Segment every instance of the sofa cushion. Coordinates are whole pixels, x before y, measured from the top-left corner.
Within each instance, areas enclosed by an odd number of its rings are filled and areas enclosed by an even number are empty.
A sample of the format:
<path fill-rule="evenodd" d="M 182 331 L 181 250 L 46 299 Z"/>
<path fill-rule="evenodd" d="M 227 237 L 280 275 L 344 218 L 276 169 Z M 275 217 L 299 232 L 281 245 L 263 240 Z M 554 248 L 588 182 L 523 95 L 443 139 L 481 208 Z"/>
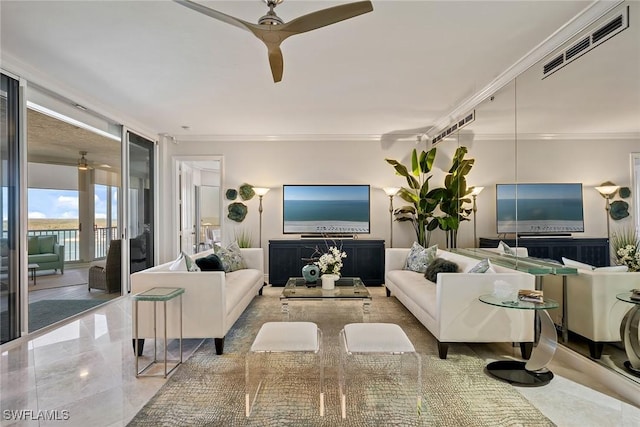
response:
<path fill-rule="evenodd" d="M 224 271 L 224 268 L 220 259 L 216 254 L 209 254 L 208 256 L 199 258 L 195 260 L 197 265 L 201 271 Z"/>
<path fill-rule="evenodd" d="M 242 269 L 247 269 L 245 264 L 239 247 L 237 243 L 233 241 L 227 248 L 223 248 L 217 244 L 215 247 L 215 252 L 221 260 L 225 272 L 231 272 Z"/>
<path fill-rule="evenodd" d="M 612 266 L 600 267 L 594 268 L 594 272 L 628 272 L 628 266 L 624 266 L 621 265 L 617 266 Z"/>
<path fill-rule="evenodd" d="M 184 256 L 184 253 L 181 253 L 171 264 L 169 267 L 170 272 L 171 271 L 188 271 L 186 263 Z"/>
<path fill-rule="evenodd" d="M 414 242 L 408 254 L 405 269 L 420 273 L 425 273 L 427 266 L 437 257 L 437 245 L 434 245 L 428 248 L 425 248 L 416 242 Z"/>
<path fill-rule="evenodd" d="M 583 263 L 563 257 L 562 256 L 562 261 L 565 266 L 572 267 L 579 269 L 586 270 L 593 270 L 595 267 L 585 263 Z"/>
<path fill-rule="evenodd" d="M 38 237 L 36 236 L 29 236 L 28 239 L 28 255 L 32 255 L 40 253 L 39 252 L 39 248 Z"/>
<path fill-rule="evenodd" d="M 29 264 L 37 263 L 58 262 L 59 258 L 57 254 L 48 253 L 46 254 L 39 254 L 29 255 L 28 260 Z"/>
<path fill-rule="evenodd" d="M 39 253 L 44 254 L 50 253 L 54 253 L 54 244 L 56 239 L 55 236 L 51 235 L 46 235 L 48 236 L 39 236 L 38 239 Z"/>
<path fill-rule="evenodd" d="M 226 305 L 227 314 L 231 312 L 247 294 L 255 283 L 260 280 L 263 280 L 259 271 L 255 269 L 241 269 L 226 274 L 225 281 Z"/>
<path fill-rule="evenodd" d="M 390 270 L 387 274 L 389 280 L 395 284 L 399 284 L 402 291 L 405 294 L 420 307 L 426 311 L 431 317 L 436 317 L 437 311 L 436 284 L 426 280 L 423 275 L 409 270 Z"/>
<path fill-rule="evenodd" d="M 435 258 L 427 267 L 425 273 L 425 278 L 430 281 L 435 283 L 437 280 L 437 274 L 441 272 L 445 272 L 454 273 L 458 272 L 459 268 L 457 264 L 448 260 L 440 258 Z"/>

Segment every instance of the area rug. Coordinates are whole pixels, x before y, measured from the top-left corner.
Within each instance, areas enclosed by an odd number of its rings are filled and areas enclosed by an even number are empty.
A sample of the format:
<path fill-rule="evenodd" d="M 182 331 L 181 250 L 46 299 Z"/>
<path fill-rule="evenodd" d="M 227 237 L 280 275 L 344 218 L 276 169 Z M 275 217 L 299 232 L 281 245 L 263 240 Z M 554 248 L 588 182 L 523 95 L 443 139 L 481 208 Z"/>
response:
<path fill-rule="evenodd" d="M 249 418 L 245 418 L 244 378 L 245 370 L 245 356 L 262 323 L 285 320 L 281 314 L 277 288 L 265 288 L 265 295 L 256 298 L 228 333 L 223 356 L 216 356 L 213 340 L 206 340 L 183 365 L 179 367 L 158 392 L 130 422 L 129 426 L 189 425 L 194 426 L 370 426 L 385 425 L 466 426 L 551 426 L 555 425 L 510 385 L 492 378 L 485 373 L 485 362 L 469 347 L 463 344 L 450 345 L 448 359 L 438 359 L 436 341 L 421 324 L 394 298 L 385 297 L 382 289 L 374 295 L 370 316 L 363 317 L 361 304 L 354 301 L 301 301 L 290 304 L 293 320 L 306 320 L 316 322 L 323 332 L 326 412 L 324 417 L 319 417 L 316 410 L 296 411 L 287 399 L 281 399 L 277 390 L 262 398 L 273 402 L 256 409 Z M 344 324 L 364 321 L 398 323 L 407 334 L 422 357 L 423 386 L 423 410 L 419 419 L 396 418 L 384 410 L 350 408 L 346 420 L 341 419 L 338 389 L 338 366 L 339 356 L 338 333 Z M 349 396 L 374 394 L 388 386 L 384 382 L 376 384 L 376 390 L 357 391 Z M 295 378 L 287 379 L 287 368 L 280 366 L 283 378 L 283 391 Z M 301 395 L 308 394 L 303 382 L 295 381 Z"/>
<path fill-rule="evenodd" d="M 105 300 L 97 299 L 89 300 L 80 299 L 76 300 L 42 300 L 29 304 L 29 333 L 37 330 L 69 317 L 80 313 L 84 311 L 106 302 Z"/>
<path fill-rule="evenodd" d="M 47 289 L 85 284 L 88 284 L 88 269 L 67 269 L 64 274 L 56 273 L 52 271 L 37 272 L 35 286 L 34 284 L 30 274 L 29 276 L 29 284 L 28 288 L 29 292 Z"/>

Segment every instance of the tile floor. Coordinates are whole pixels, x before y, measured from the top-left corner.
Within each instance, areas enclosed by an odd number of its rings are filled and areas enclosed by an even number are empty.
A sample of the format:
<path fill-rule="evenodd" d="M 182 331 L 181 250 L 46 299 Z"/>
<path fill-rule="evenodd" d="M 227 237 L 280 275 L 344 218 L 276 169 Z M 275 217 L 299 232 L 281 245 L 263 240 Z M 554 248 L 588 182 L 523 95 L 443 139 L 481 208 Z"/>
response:
<path fill-rule="evenodd" d="M 65 324 L 24 342 L 3 347 L 0 358 L 0 425 L 37 426 L 59 425 L 72 426 L 125 426 L 139 410 L 157 391 L 165 381 L 161 376 L 136 379 L 131 338 L 131 302 L 128 297 L 121 297 Z M 617 395 L 601 381 L 594 380 L 559 361 L 554 361 L 551 366 L 556 376 L 546 387 L 516 388 L 558 426 L 640 426 L 640 408 L 613 397 Z M 475 345 L 476 352 L 489 361 L 505 357 L 517 357 L 519 351 L 507 345 Z M 200 340 L 185 340 L 185 351 L 188 355 L 198 347 Z M 38 416 L 58 418 L 53 420 L 29 420 Z M 637 392 L 640 396 L 640 385 L 636 384 Z"/>

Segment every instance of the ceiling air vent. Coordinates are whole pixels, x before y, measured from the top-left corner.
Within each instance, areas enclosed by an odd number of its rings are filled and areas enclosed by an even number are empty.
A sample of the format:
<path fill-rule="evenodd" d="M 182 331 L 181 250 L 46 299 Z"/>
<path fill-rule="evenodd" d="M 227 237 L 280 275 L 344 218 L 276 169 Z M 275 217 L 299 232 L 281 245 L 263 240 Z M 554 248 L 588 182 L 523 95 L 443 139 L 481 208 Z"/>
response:
<path fill-rule="evenodd" d="M 433 146 L 434 145 L 441 141 L 448 136 L 458 130 L 475 120 L 475 110 L 474 110 L 452 125 L 445 129 L 436 136 L 431 140 Z"/>
<path fill-rule="evenodd" d="M 596 28 L 555 57 L 543 65 L 542 74 L 543 79 L 594 48 L 624 30 L 629 27 L 629 5 L 621 11 Z"/>

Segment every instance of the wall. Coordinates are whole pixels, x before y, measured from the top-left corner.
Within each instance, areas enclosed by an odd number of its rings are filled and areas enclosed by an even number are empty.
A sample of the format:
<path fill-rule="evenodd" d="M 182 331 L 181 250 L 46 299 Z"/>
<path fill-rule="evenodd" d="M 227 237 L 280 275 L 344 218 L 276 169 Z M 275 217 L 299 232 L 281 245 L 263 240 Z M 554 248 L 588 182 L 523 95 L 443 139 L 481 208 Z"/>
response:
<path fill-rule="evenodd" d="M 410 151 L 415 147 L 423 149 L 412 141 L 397 141 L 392 144 L 382 144 L 376 141 L 319 141 L 250 141 L 230 142 L 208 141 L 181 141 L 177 144 L 162 143 L 160 198 L 161 212 L 174 212 L 174 184 L 172 180 L 172 156 L 223 156 L 222 190 L 237 188 L 244 183 L 273 188 L 263 199 L 263 246 L 268 253 L 268 240 L 285 237 L 282 233 L 282 184 L 331 184 L 371 184 L 371 234 L 360 238 L 380 238 L 389 241 L 389 199 L 380 188 L 387 186 L 403 186 L 407 184 L 383 159 L 392 158 L 408 164 Z M 461 140 L 469 149 L 468 156 L 477 159 L 468 177 L 468 185 L 484 186 L 485 190 L 477 197 L 477 237 L 496 237 L 495 210 L 495 183 L 520 182 L 582 182 L 585 205 L 585 232 L 577 237 L 602 237 L 607 234 L 603 200 L 593 187 L 608 179 L 622 186 L 631 186 L 629 153 L 640 150 L 640 140 L 518 141 L 517 145 L 511 140 L 488 140 L 467 138 Z M 244 222 L 236 223 L 226 218 L 226 199 L 223 208 L 223 240 L 227 242 L 233 239 L 234 229 L 245 227 L 252 235 L 255 243 L 258 239 L 258 197 L 246 202 L 249 211 Z M 162 262 L 175 257 L 176 246 L 174 219 L 162 214 L 160 224 L 160 254 Z M 412 227 L 407 223 L 394 223 L 394 247 L 409 247 L 415 238 Z M 439 143 L 436 164 L 439 169 L 446 169 L 458 143 L 455 139 Z M 462 222 L 459 234 L 458 247 L 473 246 L 473 222 Z M 433 233 L 431 243 L 445 246 L 443 233 L 438 230 Z M 442 185 L 443 171 L 437 170 L 431 182 L 431 186 Z M 624 221 L 612 221 L 612 231 L 621 225 L 633 222 L 629 219 Z M 398 207 L 405 202 L 395 197 L 393 207 Z M 633 206 L 631 198 L 626 201 Z"/>
<path fill-rule="evenodd" d="M 177 144 L 165 143 L 161 145 L 161 171 L 173 171 L 172 160 L 173 156 L 219 155 L 223 157 L 222 192 L 229 188 L 237 188 L 245 182 L 255 186 L 271 187 L 271 191 L 263 198 L 263 228 L 262 241 L 266 253 L 269 239 L 286 237 L 282 234 L 282 184 L 371 184 L 371 233 L 360 238 L 375 238 L 389 240 L 389 199 L 381 188 L 388 186 L 401 186 L 406 184 L 404 178 L 395 175 L 394 169 L 383 160 L 387 157 L 407 162 L 410 151 L 416 146 L 414 141 L 397 141 L 384 147 L 377 141 L 356 140 L 342 141 L 254 141 L 232 142 L 204 141 L 181 141 Z M 244 227 L 258 240 L 258 197 L 245 203 L 250 211 L 243 223 L 236 223 L 226 218 L 228 200 L 223 207 L 223 240 L 227 242 L 233 239 L 234 229 Z M 161 172 L 161 212 L 173 212 L 173 191 L 172 173 Z M 408 224 L 394 223 L 394 246 L 409 246 L 414 240 L 413 228 Z M 175 253 L 175 238 L 160 243 L 162 260 L 171 259 Z M 173 236 L 171 225 L 174 220 L 162 217 L 161 222 L 162 229 L 160 236 Z M 396 197 L 394 205 L 399 206 L 402 201 Z"/>

